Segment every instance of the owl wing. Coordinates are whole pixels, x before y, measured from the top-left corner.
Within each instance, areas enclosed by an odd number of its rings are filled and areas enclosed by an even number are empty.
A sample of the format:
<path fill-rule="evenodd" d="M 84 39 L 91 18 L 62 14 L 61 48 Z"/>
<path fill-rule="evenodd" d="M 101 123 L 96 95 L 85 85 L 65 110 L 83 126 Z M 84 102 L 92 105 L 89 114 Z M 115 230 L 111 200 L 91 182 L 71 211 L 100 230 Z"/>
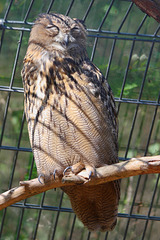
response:
<path fill-rule="evenodd" d="M 118 141 L 117 143 L 118 135 L 118 123 L 117 112 L 115 103 L 112 91 L 110 86 L 107 81 L 104 77 L 100 70 L 91 62 L 88 60 L 84 66 L 84 70 L 88 83 L 89 81 L 89 86 L 88 88 L 93 96 L 101 101 L 103 112 L 104 110 L 104 114 L 107 118 L 107 121 L 110 126 L 113 133 L 114 143 L 116 147 L 116 148 L 118 152 Z"/>
<path fill-rule="evenodd" d="M 106 144 L 104 148 L 107 154 L 108 155 L 104 157 L 104 162 L 107 164 L 112 164 L 117 163 L 119 162 L 118 153 L 118 123 L 117 112 L 113 94 L 111 88 L 101 72 L 93 63 L 88 60 L 84 63 L 83 70 L 85 75 L 84 80 L 85 78 L 88 84 L 87 87 L 90 96 L 93 96 L 93 102 L 96 107 L 100 106 L 100 110 L 102 113 L 101 117 L 104 124 L 103 133 L 100 134 L 103 140 Z M 120 180 L 118 180 L 113 182 L 117 196 L 120 198 Z M 108 132 L 111 136 L 104 139 L 103 138 L 104 136 L 108 136 Z M 107 128 L 107 132 L 105 134 L 105 132 Z M 101 147 L 101 151 L 103 152 L 103 150 Z M 110 149 L 109 151 L 107 150 Z"/>
<path fill-rule="evenodd" d="M 54 169 L 58 169 L 57 171 L 62 172 L 68 166 L 72 166 L 78 162 L 82 162 L 86 165 L 92 166 L 93 168 L 102 166 L 106 164 L 112 164 L 118 161 L 117 129 L 116 110 L 112 92 L 108 84 L 101 73 L 98 68 L 93 65 L 89 60 L 84 61 L 80 64 L 75 63 L 71 58 L 49 59 L 40 63 L 31 60 L 29 56 L 26 56 L 22 73 L 24 83 L 25 101 L 25 108 L 28 124 L 29 135 L 35 158 L 38 172 L 40 173 L 49 174 L 53 173 Z"/>

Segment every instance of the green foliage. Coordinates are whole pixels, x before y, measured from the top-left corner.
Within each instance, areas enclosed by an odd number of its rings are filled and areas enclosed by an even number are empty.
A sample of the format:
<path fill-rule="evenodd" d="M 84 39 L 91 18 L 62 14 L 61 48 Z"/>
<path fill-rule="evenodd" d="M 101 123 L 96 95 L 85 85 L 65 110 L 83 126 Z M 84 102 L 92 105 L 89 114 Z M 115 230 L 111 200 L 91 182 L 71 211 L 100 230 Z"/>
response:
<path fill-rule="evenodd" d="M 159 143 L 155 143 L 150 145 L 148 150 L 151 155 L 158 155 L 160 151 L 160 144 Z"/>

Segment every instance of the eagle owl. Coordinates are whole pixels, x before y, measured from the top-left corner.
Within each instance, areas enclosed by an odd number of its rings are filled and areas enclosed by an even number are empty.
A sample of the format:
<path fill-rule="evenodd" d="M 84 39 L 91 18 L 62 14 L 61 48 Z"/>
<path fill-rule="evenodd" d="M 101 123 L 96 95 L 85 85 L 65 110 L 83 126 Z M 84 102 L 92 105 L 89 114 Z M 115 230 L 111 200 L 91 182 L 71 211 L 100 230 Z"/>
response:
<path fill-rule="evenodd" d="M 28 125 L 29 136 L 39 176 L 48 177 L 52 175 L 62 177 L 65 172 L 69 170 L 76 174 L 85 170 L 89 180 L 96 175 L 95 167 L 96 168 L 118 162 L 117 126 L 116 111 L 115 104 L 111 89 L 101 72 L 88 58 L 86 50 L 86 28 L 81 20 L 75 19 L 59 14 L 42 14 L 35 22 L 31 31 L 26 55 L 24 59 L 24 65 L 22 70 L 22 74 L 24 89 L 24 101 L 26 117 Z M 116 224 L 118 204 L 120 192 L 119 181 L 115 181 L 93 186 L 78 185 L 70 186 L 63 186 L 63 191 L 69 196 L 72 207 L 78 217 L 90 231 L 98 230 L 103 231 L 112 230 Z"/>

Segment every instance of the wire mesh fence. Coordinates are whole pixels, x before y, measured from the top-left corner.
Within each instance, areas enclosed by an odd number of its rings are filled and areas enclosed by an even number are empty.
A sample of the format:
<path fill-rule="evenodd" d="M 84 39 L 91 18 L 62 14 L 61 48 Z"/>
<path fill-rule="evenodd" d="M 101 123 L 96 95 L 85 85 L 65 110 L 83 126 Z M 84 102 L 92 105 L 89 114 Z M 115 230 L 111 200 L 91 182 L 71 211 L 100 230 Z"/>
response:
<path fill-rule="evenodd" d="M 160 79 L 159 69 L 160 65 L 160 44 L 159 25 L 156 21 L 140 11 L 131 1 L 103 0 L 29 0 L 1 0 L 0 5 L 0 32 L 1 36 L 0 49 L 0 123 L 1 130 L 0 141 L 0 191 L 3 192 L 10 188 L 18 185 L 19 181 L 33 178 L 37 176 L 35 164 L 29 142 L 27 129 L 23 107 L 23 88 L 20 74 L 23 60 L 27 47 L 30 29 L 37 15 L 43 12 L 57 12 L 84 20 L 88 31 L 88 37 L 87 50 L 91 60 L 99 67 L 108 81 L 113 91 L 117 105 L 119 116 L 119 158 L 123 161 L 128 158 L 133 157 L 158 154 L 160 149 Z M 160 201 L 159 174 L 123 179 L 121 186 L 121 197 L 119 207 L 118 222 L 116 227 L 113 231 L 108 233 L 88 232 L 74 215 L 67 196 L 60 190 L 52 190 L 17 203 L 0 212 L 0 239 L 74 239 L 78 240 L 91 239 L 115 239 L 119 240 L 144 239 L 159 239 L 160 231 Z"/>

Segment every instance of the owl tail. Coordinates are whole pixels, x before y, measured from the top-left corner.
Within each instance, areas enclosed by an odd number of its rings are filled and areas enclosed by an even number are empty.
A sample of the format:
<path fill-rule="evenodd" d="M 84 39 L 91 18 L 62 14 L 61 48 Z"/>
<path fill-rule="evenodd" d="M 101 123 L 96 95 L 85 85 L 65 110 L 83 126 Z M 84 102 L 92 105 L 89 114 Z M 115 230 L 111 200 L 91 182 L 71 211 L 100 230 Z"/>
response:
<path fill-rule="evenodd" d="M 79 185 L 73 186 L 67 186 L 62 188 L 63 191 L 69 196 L 71 203 L 73 209 L 77 216 L 87 228 L 91 231 L 111 231 L 115 227 L 117 220 L 118 207 L 119 195 L 117 190 L 116 192 L 116 182 L 109 182 L 103 184 L 92 186 Z"/>

